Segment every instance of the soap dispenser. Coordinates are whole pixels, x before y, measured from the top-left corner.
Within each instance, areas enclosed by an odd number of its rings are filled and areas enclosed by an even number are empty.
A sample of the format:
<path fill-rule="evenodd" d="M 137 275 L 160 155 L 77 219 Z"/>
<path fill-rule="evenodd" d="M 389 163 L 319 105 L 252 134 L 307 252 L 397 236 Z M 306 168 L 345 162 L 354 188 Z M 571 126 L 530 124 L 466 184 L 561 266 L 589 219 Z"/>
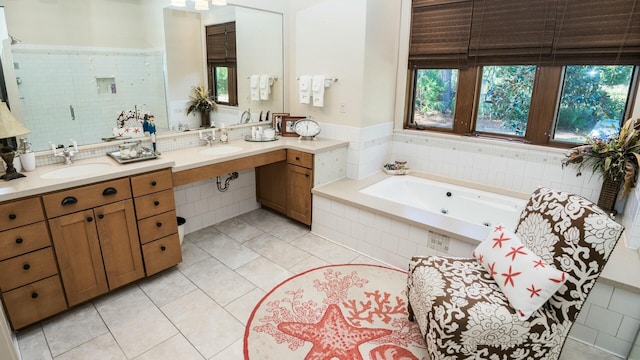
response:
<path fill-rule="evenodd" d="M 23 171 L 34 171 L 36 167 L 36 163 L 35 154 L 30 148 L 31 144 L 26 138 L 20 138 L 19 151 L 19 156 Z"/>

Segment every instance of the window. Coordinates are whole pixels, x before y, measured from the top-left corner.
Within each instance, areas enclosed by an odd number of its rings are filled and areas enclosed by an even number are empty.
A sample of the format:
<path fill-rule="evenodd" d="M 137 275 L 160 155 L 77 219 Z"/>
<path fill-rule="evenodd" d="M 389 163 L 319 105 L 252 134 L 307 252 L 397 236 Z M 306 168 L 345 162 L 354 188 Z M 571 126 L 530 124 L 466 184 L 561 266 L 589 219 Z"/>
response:
<path fill-rule="evenodd" d="M 425 69 L 416 71 L 415 95 L 413 102 L 413 121 L 417 126 L 424 127 L 432 127 L 449 129 L 453 129 L 455 104 L 458 79 L 458 71 L 455 69 Z"/>
<path fill-rule="evenodd" d="M 554 136 L 554 140 L 568 142 L 582 143 L 586 142 L 586 137 L 591 136 L 601 138 L 605 138 L 618 133 L 625 116 L 625 108 L 631 94 L 633 74 L 633 66 L 566 66 Z"/>
<path fill-rule="evenodd" d="M 237 71 L 235 22 L 205 26 L 207 53 L 208 81 L 208 87 L 212 91 L 217 103 L 235 106 L 238 104 L 237 97 Z"/>
<path fill-rule="evenodd" d="M 480 94 L 475 131 L 511 135 L 522 137 L 526 130 L 533 87 L 536 67 L 532 66 L 484 66 L 482 72 Z"/>
<path fill-rule="evenodd" d="M 630 115 L 639 81 L 640 55 L 640 14 L 633 0 L 584 0 L 576 3 L 566 0 L 543 0 L 536 2 L 521 0 L 412 0 L 408 71 L 410 100 L 407 104 L 406 127 L 513 139 L 531 144 L 568 147 L 584 141 L 586 136 L 606 136 L 618 131 L 621 123 Z M 444 83 L 448 73 L 452 74 L 451 83 Z"/>
<path fill-rule="evenodd" d="M 237 105 L 237 75 L 236 67 L 223 65 L 218 66 L 212 63 L 213 64 L 209 64 L 209 88 L 212 89 L 215 101 L 218 103 L 232 105 L 232 106 Z"/>

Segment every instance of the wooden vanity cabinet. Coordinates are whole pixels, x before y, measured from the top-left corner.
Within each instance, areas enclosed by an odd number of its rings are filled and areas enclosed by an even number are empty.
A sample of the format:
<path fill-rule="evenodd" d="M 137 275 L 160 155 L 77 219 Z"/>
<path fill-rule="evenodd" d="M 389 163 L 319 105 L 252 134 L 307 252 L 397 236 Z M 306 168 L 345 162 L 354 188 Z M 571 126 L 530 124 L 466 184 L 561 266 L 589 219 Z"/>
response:
<path fill-rule="evenodd" d="M 128 178 L 124 178 L 44 195 L 43 199 L 63 284 L 69 305 L 73 306 L 144 277 L 144 270 L 134 207 Z"/>
<path fill-rule="evenodd" d="M 136 215 L 147 277 L 151 275 L 176 265 L 182 261 L 181 250 L 178 231 L 171 170 L 167 169 L 131 177 L 131 185 L 135 201 Z"/>
<path fill-rule="evenodd" d="M 313 154 L 302 152 L 297 150 L 287 149 L 287 160 L 262 166 L 256 168 L 256 200 L 264 206 L 305 224 L 311 225 L 312 198 L 311 191 L 313 184 Z"/>
<path fill-rule="evenodd" d="M 46 223 L 41 201 L 39 197 L 34 197 L 0 204 L 0 289 L 7 315 L 13 329 L 19 329 L 67 309 L 67 304 L 61 283 L 48 229 Z"/>

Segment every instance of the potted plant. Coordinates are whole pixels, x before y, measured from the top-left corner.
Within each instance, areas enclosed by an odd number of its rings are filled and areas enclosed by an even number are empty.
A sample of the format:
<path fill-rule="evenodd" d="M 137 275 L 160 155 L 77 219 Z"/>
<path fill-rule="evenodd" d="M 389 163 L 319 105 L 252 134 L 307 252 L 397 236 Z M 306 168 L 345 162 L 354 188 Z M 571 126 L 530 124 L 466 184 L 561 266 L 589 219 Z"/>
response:
<path fill-rule="evenodd" d="M 577 164 L 578 177 L 583 169 L 590 169 L 594 174 L 599 173 L 603 179 L 603 184 L 598 202 L 599 207 L 612 211 L 621 188 L 620 198 L 624 198 L 636 184 L 636 178 L 640 161 L 640 119 L 629 119 L 623 125 L 619 133 L 605 139 L 590 137 L 586 145 L 578 146 L 571 149 L 562 162 L 562 167 L 572 164 Z"/>
<path fill-rule="evenodd" d="M 201 115 L 201 126 L 207 128 L 211 126 L 210 117 L 210 112 L 217 110 L 218 106 L 214 100 L 213 96 L 202 86 L 198 86 L 193 88 L 193 92 L 190 99 L 187 103 L 187 115 L 193 112 L 199 112 Z"/>

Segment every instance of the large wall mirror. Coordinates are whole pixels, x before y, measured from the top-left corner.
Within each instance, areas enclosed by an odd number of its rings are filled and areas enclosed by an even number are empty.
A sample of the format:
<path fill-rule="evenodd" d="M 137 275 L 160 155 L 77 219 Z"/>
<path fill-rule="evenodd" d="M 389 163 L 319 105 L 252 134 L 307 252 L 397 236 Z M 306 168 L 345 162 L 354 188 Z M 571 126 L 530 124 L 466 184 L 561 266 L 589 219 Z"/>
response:
<path fill-rule="evenodd" d="M 120 112 L 153 113 L 159 131 L 177 130 L 179 125 L 188 125 L 193 129 L 200 124 L 199 114 L 186 115 L 186 104 L 194 87 L 208 84 L 204 27 L 208 25 L 236 21 L 238 92 L 238 107 L 221 107 L 212 115 L 214 124 L 233 125 L 239 123 L 241 114 L 250 108 L 253 122 L 259 120 L 259 112 L 280 112 L 284 111 L 283 26 L 282 14 L 238 6 L 209 6 L 209 10 L 195 10 L 193 1 L 186 1 L 185 8 L 171 7 L 169 0 L 47 0 L 1 0 L 5 32 L 2 43 L 2 63 L 11 110 L 31 132 L 28 137 L 35 151 L 48 149 L 48 142 L 65 143 L 72 137 L 81 145 L 97 143 L 112 135 Z M 268 99 L 256 99 L 251 96 L 251 79 L 253 75 L 267 75 L 273 78 Z"/>

